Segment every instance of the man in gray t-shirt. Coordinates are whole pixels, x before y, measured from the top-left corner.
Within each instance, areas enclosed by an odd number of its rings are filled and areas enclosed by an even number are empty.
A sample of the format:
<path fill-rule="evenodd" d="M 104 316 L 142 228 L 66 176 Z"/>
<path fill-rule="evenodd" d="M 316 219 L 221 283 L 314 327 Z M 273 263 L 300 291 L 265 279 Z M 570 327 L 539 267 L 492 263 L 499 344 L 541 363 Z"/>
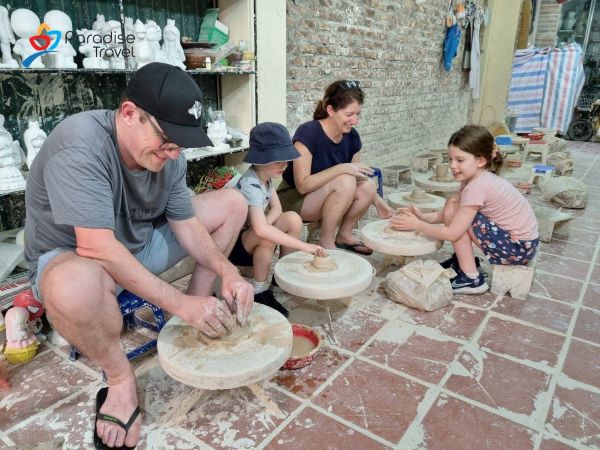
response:
<path fill-rule="evenodd" d="M 110 389 L 98 392 L 94 438 L 96 447 L 135 446 L 139 440 L 141 424 L 137 403 L 135 374 L 118 340 L 123 323 L 115 295 L 126 289 L 173 314 L 212 337 L 223 336 L 235 323 L 234 314 L 243 324 L 252 308 L 253 290 L 227 258 L 246 219 L 247 203 L 239 192 L 228 189 L 192 197 L 185 184 L 186 162 L 180 148 L 212 145 L 200 125 L 202 93 L 192 78 L 179 68 L 161 63 L 150 63 L 132 75 L 118 110 L 81 112 L 64 120 L 49 135 L 35 160 L 27 181 L 25 239 L 32 286 L 36 295 L 44 302 L 53 327 L 80 351 L 103 369 Z M 197 262 L 186 293 L 181 292 L 156 276 L 183 258 L 187 253 Z M 212 296 L 215 277 L 221 277 L 223 302 Z"/>

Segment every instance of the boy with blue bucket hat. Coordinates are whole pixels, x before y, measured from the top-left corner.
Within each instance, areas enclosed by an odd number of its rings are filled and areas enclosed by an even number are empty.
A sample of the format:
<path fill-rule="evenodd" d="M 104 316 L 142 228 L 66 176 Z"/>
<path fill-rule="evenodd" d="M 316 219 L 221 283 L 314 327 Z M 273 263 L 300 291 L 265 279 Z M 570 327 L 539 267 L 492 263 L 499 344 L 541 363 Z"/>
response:
<path fill-rule="evenodd" d="M 252 164 L 235 186 L 245 197 L 249 205 L 247 225 L 242 231 L 229 257 L 230 261 L 237 266 L 253 266 L 254 301 L 272 307 L 287 317 L 289 312 L 274 297 L 267 279 L 276 245 L 280 244 L 280 257 L 297 250 L 313 253 L 323 254 L 323 249 L 316 245 L 305 243 L 299 239 L 302 228 L 301 216 L 292 211 L 283 213 L 278 196 L 272 185 L 272 178 L 281 175 L 287 166 L 287 162 L 299 158 L 300 154 L 293 145 L 286 127 L 278 123 L 266 122 L 254 127 L 250 133 L 249 150 L 243 162 Z"/>

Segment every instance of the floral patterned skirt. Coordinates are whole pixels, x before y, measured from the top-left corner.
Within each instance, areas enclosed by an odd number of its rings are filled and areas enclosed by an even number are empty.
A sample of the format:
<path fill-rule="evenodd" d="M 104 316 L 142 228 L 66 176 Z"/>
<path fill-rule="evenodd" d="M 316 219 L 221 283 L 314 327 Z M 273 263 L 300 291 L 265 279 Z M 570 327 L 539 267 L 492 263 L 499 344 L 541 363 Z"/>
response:
<path fill-rule="evenodd" d="M 472 223 L 472 229 L 475 235 L 478 239 L 481 247 L 490 264 L 515 265 L 526 265 L 534 256 L 539 243 L 539 239 L 529 240 L 513 240 L 510 234 L 498 226 L 481 213 L 477 213 Z"/>

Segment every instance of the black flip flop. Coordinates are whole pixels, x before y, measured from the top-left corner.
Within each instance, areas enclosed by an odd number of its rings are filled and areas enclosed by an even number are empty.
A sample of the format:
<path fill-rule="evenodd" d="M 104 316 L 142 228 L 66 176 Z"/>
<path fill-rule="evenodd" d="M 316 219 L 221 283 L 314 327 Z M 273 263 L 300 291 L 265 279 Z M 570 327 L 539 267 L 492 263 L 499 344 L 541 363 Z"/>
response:
<path fill-rule="evenodd" d="M 124 446 L 120 447 L 109 447 L 105 445 L 97 434 L 97 420 L 103 420 L 114 423 L 122 428 L 127 432 L 140 413 L 139 405 L 136 407 L 126 424 L 113 416 L 101 413 L 100 410 L 106 400 L 109 387 L 104 387 L 99 390 L 96 397 L 96 418 L 94 424 L 94 444 L 96 449 L 103 450 L 133 450 L 135 447 Z"/>
<path fill-rule="evenodd" d="M 342 249 L 354 252 L 359 254 L 366 255 L 371 255 L 373 253 L 373 249 L 371 249 L 365 245 L 361 240 L 357 243 L 351 244 L 335 242 L 336 247 Z M 367 249 L 369 250 L 359 250 L 358 247 L 363 247 Z"/>

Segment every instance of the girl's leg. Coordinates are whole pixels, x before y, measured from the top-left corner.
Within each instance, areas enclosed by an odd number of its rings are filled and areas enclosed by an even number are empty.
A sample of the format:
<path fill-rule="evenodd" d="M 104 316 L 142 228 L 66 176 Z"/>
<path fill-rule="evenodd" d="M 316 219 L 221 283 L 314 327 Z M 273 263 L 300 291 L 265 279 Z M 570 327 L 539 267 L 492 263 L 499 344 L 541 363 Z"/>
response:
<path fill-rule="evenodd" d="M 333 179 L 318 189 L 306 195 L 303 204 L 300 214 L 303 220 L 310 221 L 314 221 L 321 220 L 321 240 L 320 242 L 322 247 L 332 249 L 336 248 L 334 237 L 337 226 L 350 207 L 355 196 L 357 184 L 355 177 L 347 174 L 343 174 Z"/>
<path fill-rule="evenodd" d="M 468 231 L 455 241 L 452 242 L 453 248 L 458 260 L 460 268 L 464 273 L 477 273 L 477 270 L 472 245 L 472 238 L 478 243 L 477 239 L 473 234 L 471 229 L 469 227 Z M 457 194 L 447 199 L 443 211 L 444 224 L 449 225 L 453 216 L 459 208 L 459 198 Z"/>
<path fill-rule="evenodd" d="M 302 228 L 302 220 L 300 216 L 296 213 L 292 211 L 288 211 L 280 215 L 279 218 L 272 224 L 276 227 L 287 234 L 299 240 L 301 234 Z M 280 257 L 286 256 L 288 254 L 293 252 L 295 250 L 288 247 L 281 246 Z"/>
<path fill-rule="evenodd" d="M 353 236 L 352 231 L 357 222 L 365 213 L 369 207 L 375 200 L 377 192 L 375 184 L 372 180 L 368 179 L 358 183 L 353 201 L 351 206 L 345 214 L 342 220 L 338 233 L 336 242 L 352 244 L 357 242 L 356 238 Z"/>

